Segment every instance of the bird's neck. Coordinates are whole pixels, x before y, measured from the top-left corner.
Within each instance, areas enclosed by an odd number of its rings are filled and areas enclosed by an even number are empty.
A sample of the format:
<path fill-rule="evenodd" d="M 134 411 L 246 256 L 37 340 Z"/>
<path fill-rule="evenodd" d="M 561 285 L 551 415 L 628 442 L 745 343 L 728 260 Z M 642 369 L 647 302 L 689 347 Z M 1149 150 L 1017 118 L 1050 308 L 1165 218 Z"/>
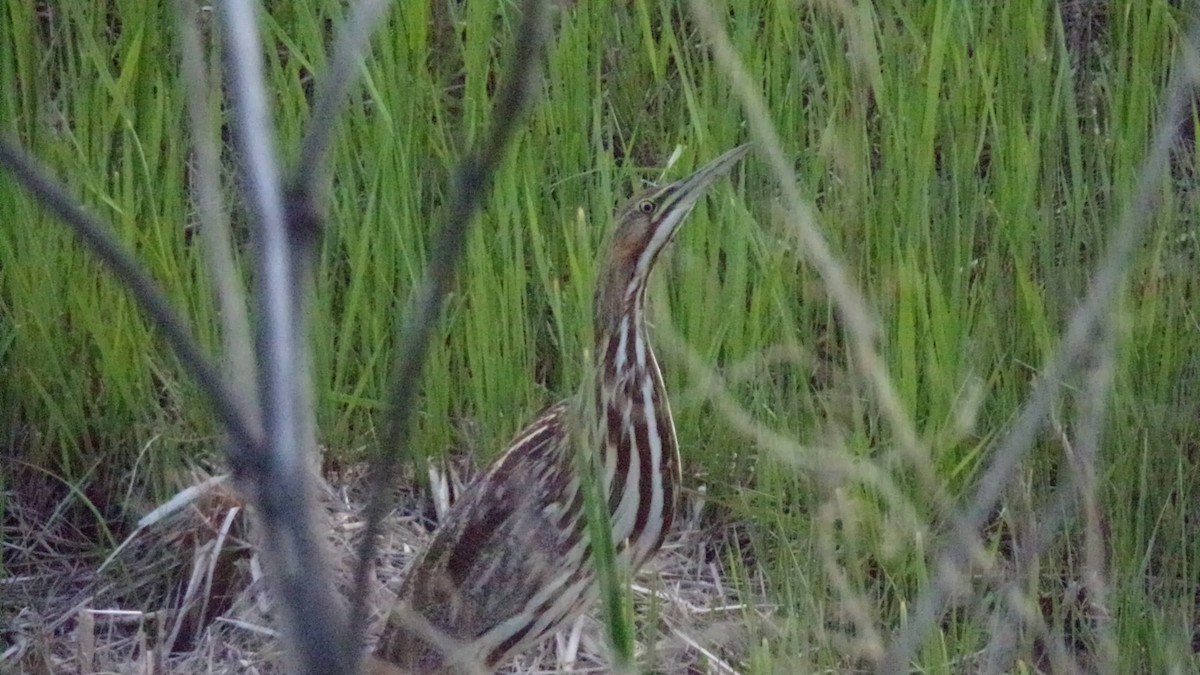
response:
<path fill-rule="evenodd" d="M 597 326 L 594 402 L 595 430 L 601 442 L 596 445 L 610 512 L 617 551 L 628 555 L 635 569 L 660 547 L 673 519 L 676 486 L 679 481 L 679 460 L 674 426 L 662 376 L 646 332 L 644 293 L 640 289 L 621 312 L 611 315 L 608 323 Z M 649 517 L 655 510 L 662 514 L 661 519 Z"/>
<path fill-rule="evenodd" d="M 611 311 L 611 302 L 607 312 L 597 306 L 596 346 L 595 350 L 597 381 L 600 386 L 612 386 L 622 381 L 637 379 L 644 373 L 657 378 L 658 370 L 656 359 L 646 332 L 644 288 L 638 288 L 631 297 L 621 298 L 620 311 Z"/>

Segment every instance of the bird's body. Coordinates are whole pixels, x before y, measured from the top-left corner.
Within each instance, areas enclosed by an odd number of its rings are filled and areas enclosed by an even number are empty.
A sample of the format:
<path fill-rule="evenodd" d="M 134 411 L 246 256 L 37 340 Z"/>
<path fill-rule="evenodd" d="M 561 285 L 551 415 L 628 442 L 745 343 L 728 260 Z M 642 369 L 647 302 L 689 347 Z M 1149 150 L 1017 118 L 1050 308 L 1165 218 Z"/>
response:
<path fill-rule="evenodd" d="M 661 373 L 645 332 L 645 284 L 658 256 L 705 189 L 745 153 L 745 146 L 732 150 L 684 180 L 640 194 L 616 215 L 618 225 L 597 283 L 595 302 L 595 378 L 574 398 L 550 406 L 519 433 L 508 449 L 453 507 L 435 538 L 410 571 L 372 661 L 372 671 L 420 674 L 488 671 L 560 627 L 588 607 L 596 594 L 577 452 L 596 452 L 619 562 L 635 571 L 660 548 L 673 521 L 680 471 L 675 432 Z M 589 433 L 577 433 L 580 424 L 593 425 Z"/>

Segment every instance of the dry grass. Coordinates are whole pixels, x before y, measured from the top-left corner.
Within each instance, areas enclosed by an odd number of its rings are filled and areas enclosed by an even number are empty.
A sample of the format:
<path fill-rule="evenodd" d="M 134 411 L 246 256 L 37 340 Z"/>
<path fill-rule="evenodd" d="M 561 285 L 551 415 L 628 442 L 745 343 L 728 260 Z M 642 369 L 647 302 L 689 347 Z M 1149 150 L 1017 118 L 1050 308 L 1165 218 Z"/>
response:
<path fill-rule="evenodd" d="M 28 495 L 12 494 L 4 538 L 13 575 L 2 581 L 0 616 L 6 626 L 0 670 L 39 673 L 281 673 L 271 609 L 244 503 L 224 476 L 197 475 L 190 486 L 143 518 L 135 532 L 106 560 L 94 554 L 94 535 L 69 526 L 64 501 L 48 509 L 33 503 Z M 633 586 L 637 614 L 639 663 L 650 671 L 678 673 L 737 673 L 747 653 L 752 626 L 769 624 L 772 607 L 751 601 L 745 588 L 734 588 L 726 565 L 731 526 L 706 524 L 704 497 L 693 494 L 684 508 L 685 518 L 662 551 L 635 579 Z M 429 541 L 437 514 L 445 508 L 445 502 L 411 490 L 397 490 L 377 556 L 372 595 L 372 625 L 378 627 L 413 558 Z M 572 627 L 523 655 L 503 673 L 607 672 L 605 640 L 598 622 L 585 616 Z M 339 579 L 346 592 L 355 543 L 364 526 L 360 514 L 366 498 L 364 467 L 328 476 L 323 488 L 333 550 L 343 552 Z M 452 494 L 458 486 L 435 473 L 434 494 Z"/>

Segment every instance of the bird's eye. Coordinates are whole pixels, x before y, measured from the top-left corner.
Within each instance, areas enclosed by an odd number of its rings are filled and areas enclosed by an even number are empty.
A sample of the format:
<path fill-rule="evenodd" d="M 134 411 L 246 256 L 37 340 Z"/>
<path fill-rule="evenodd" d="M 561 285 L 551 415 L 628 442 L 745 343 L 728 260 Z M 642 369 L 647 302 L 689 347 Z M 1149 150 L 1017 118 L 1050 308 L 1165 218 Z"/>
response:
<path fill-rule="evenodd" d="M 642 213 L 647 214 L 652 214 L 656 209 L 656 205 L 653 201 L 649 200 L 643 200 L 638 204 L 638 208 Z"/>

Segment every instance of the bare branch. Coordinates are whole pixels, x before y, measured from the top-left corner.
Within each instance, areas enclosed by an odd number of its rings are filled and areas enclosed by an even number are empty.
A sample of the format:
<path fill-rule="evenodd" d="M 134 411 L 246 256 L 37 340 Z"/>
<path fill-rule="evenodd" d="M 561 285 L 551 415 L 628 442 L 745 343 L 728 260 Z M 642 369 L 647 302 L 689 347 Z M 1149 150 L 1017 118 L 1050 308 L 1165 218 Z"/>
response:
<path fill-rule="evenodd" d="M 261 423 L 253 381 L 256 366 L 251 339 L 245 291 L 236 265 L 227 215 L 221 194 L 217 133 L 207 107 L 210 90 L 205 56 L 197 23 L 197 7 L 194 0 L 176 0 L 177 18 L 181 40 L 180 66 L 186 90 L 188 115 L 192 133 L 196 165 L 196 198 L 205 253 L 213 281 L 225 355 L 226 375 L 241 407 L 261 434 Z"/>
<path fill-rule="evenodd" d="M 382 19 L 391 0 L 359 0 L 355 5 L 345 25 L 340 29 L 327 70 L 320 79 L 311 116 L 301 145 L 300 158 L 293 177 L 293 190 L 308 194 L 316 194 L 315 179 L 319 177 L 336 125 L 339 107 L 356 79 L 356 68 L 360 66 L 367 51 L 371 35 Z"/>
<path fill-rule="evenodd" d="M 515 49 L 492 113 L 493 126 L 477 153 L 464 159 L 456 176 L 444 227 L 435 238 L 425 278 L 415 294 L 397 343 L 399 356 L 394 364 L 389 399 L 391 412 L 383 445 L 373 462 L 371 473 L 371 498 L 366 510 L 366 525 L 357 563 L 352 601 L 352 635 L 364 635 L 366 620 L 367 579 L 383 517 L 388 509 L 387 488 L 392 479 L 399 458 L 405 454 L 422 371 L 427 356 L 429 339 L 458 264 L 465 250 L 469 228 L 490 186 L 492 177 L 532 98 L 533 85 L 537 79 L 545 32 L 544 21 L 545 9 L 543 0 L 525 0 L 522 4 L 522 18 L 514 39 Z"/>
<path fill-rule="evenodd" d="M 136 260 L 110 233 L 111 229 L 77 204 L 64 187 L 53 180 L 45 169 L 10 140 L 0 138 L 0 163 L 33 198 L 67 225 L 126 288 L 159 329 L 187 372 L 193 377 L 239 451 L 231 457 L 232 466 L 245 470 L 251 457 L 248 450 L 259 447 L 260 436 L 255 425 L 237 405 L 237 400 L 190 334 L 184 322 L 175 313 L 161 288 L 138 264 Z"/>
<path fill-rule="evenodd" d="M 263 413 L 264 451 L 259 472 L 249 476 L 262 523 L 264 550 L 270 567 L 295 669 L 310 674 L 340 672 L 357 662 L 354 643 L 347 629 L 345 614 L 333 589 L 329 565 L 321 545 L 321 534 L 316 531 L 312 471 L 315 448 L 311 447 L 310 383 L 308 379 L 307 351 L 300 341 L 305 333 L 295 267 L 303 240 L 288 229 L 262 67 L 261 45 L 256 22 L 257 3 L 229 2 L 220 5 L 229 87 L 234 102 L 242 186 L 252 216 L 256 261 L 258 327 L 256 333 L 260 403 Z"/>

